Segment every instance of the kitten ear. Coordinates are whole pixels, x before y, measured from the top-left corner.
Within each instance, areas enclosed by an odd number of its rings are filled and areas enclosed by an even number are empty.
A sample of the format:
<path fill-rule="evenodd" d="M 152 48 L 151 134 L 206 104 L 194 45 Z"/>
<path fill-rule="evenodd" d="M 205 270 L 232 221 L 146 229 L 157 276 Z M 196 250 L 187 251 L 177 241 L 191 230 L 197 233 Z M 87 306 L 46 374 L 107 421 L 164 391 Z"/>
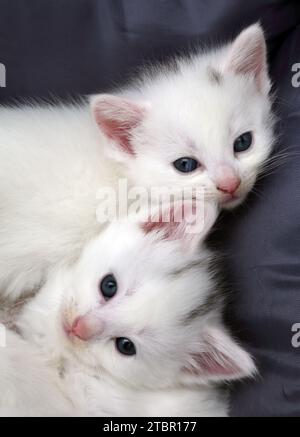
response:
<path fill-rule="evenodd" d="M 161 206 L 141 225 L 143 231 L 147 234 L 152 233 L 156 233 L 158 239 L 165 240 L 180 240 L 183 246 L 191 251 L 196 250 L 199 243 L 205 239 L 215 222 L 219 211 L 216 202 L 203 202 L 190 200 L 188 201 L 179 201 Z"/>
<path fill-rule="evenodd" d="M 226 331 L 224 327 L 218 326 L 211 326 L 204 331 L 199 342 L 194 351 L 191 351 L 186 364 L 181 371 L 181 376 L 185 383 L 202 383 L 210 381 L 225 381 L 239 379 L 252 376 L 257 372 L 253 361 L 249 354 L 236 343 Z"/>
<path fill-rule="evenodd" d="M 110 140 L 118 151 L 120 151 L 126 155 L 135 155 L 131 142 L 131 137 L 133 129 L 137 127 L 143 120 L 146 112 L 146 105 L 139 104 L 124 98 L 112 95 L 100 94 L 92 98 L 90 103 L 93 117 L 97 125 L 105 136 Z"/>
<path fill-rule="evenodd" d="M 266 41 L 262 27 L 257 23 L 247 28 L 239 34 L 230 47 L 228 57 L 225 64 L 225 70 L 232 72 L 235 74 L 246 75 L 251 75 L 253 76 L 258 88 L 261 92 L 268 93 L 270 90 L 270 81 L 268 76 L 267 59 L 267 54 Z"/>

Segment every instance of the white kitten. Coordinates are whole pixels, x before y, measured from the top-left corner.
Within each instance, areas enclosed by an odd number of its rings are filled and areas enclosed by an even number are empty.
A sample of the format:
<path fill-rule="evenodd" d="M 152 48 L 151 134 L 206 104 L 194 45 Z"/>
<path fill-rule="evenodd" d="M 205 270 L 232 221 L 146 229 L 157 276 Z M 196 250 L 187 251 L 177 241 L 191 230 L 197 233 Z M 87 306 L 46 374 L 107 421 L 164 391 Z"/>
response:
<path fill-rule="evenodd" d="M 173 69 L 159 67 L 154 75 L 146 74 L 143 79 L 113 95 L 98 95 L 91 100 L 92 116 L 86 103 L 78 106 L 0 108 L 0 289 L 3 294 L 13 299 L 40 286 L 50 269 L 62 260 L 72 261 L 77 258 L 84 244 L 102 230 L 103 225 L 96 220 L 97 200 L 96 196 L 99 188 L 108 186 L 115 189 L 120 177 L 127 177 L 133 186 L 170 186 L 180 190 L 186 187 L 203 188 L 207 197 L 215 197 L 223 207 L 233 207 L 242 201 L 251 189 L 261 166 L 270 152 L 272 141 L 271 105 L 268 95 L 270 87 L 267 71 L 265 38 L 259 25 L 255 25 L 242 32 L 232 44 L 217 50 L 192 56 L 185 60 L 177 60 Z"/>
<path fill-rule="evenodd" d="M 230 208 L 239 204 L 250 191 L 264 162 L 269 155 L 273 144 L 273 117 L 271 112 L 270 85 L 267 68 L 266 45 L 262 29 L 256 24 L 243 31 L 234 42 L 218 50 L 175 60 L 170 68 L 157 67 L 152 74 L 146 71 L 143 77 L 125 90 L 121 90 L 122 101 L 119 96 L 99 95 L 92 100 L 92 107 L 98 124 L 111 140 L 113 157 L 127 165 L 131 179 L 144 186 L 159 185 L 203 187 L 207 195 L 216 198 L 223 207 Z"/>
<path fill-rule="evenodd" d="M 150 222 L 141 225 L 134 223 L 113 224 L 85 248 L 82 256 L 73 268 L 62 268 L 54 274 L 21 315 L 18 326 L 23 336 L 31 345 L 35 344 L 40 354 L 61 372 L 66 398 L 72 399 L 71 414 L 91 415 L 176 416 L 225 416 L 227 409 L 226 399 L 213 383 L 238 379 L 253 374 L 254 366 L 250 357 L 229 335 L 221 319 L 222 299 L 217 293 L 215 280 L 211 270 L 211 253 L 203 246 L 203 240 L 217 215 L 215 207 L 207 205 L 204 227 L 200 233 L 187 233 L 187 221 L 154 224 Z M 19 349 L 19 375 L 23 374 L 23 350 Z M 0 379 L 0 389 L 7 382 Z M 17 384 L 14 390 L 18 393 L 21 387 Z M 27 414 L 35 414 L 34 409 L 29 409 Z M 35 387 L 35 374 L 31 385 Z"/>

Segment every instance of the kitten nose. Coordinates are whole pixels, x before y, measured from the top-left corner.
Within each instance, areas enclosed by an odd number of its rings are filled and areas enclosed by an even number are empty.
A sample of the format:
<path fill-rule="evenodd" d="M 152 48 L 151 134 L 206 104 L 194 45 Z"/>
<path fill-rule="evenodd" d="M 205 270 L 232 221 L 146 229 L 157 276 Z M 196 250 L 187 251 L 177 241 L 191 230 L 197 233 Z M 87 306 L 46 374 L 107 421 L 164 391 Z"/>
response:
<path fill-rule="evenodd" d="M 241 184 L 241 180 L 236 174 L 233 169 L 232 169 L 228 166 L 220 166 L 218 169 L 217 181 L 216 185 L 218 190 L 223 192 L 224 193 L 233 195 Z"/>
<path fill-rule="evenodd" d="M 76 318 L 73 323 L 70 332 L 72 334 L 76 337 L 84 341 L 87 341 L 98 335 L 102 334 L 104 327 L 104 322 L 98 317 L 89 313 L 88 314 Z"/>
<path fill-rule="evenodd" d="M 240 185 L 241 182 L 240 179 L 237 179 L 233 180 L 224 180 L 219 183 L 217 187 L 218 190 L 224 192 L 224 193 L 233 195 L 236 191 Z"/>

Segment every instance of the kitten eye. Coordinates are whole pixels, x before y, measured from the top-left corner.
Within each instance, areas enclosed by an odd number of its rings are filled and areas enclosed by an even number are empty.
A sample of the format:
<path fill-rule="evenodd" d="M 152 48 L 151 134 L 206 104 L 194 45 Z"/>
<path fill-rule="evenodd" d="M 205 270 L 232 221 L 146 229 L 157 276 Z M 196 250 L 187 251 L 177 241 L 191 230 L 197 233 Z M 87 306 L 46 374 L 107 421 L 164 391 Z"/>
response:
<path fill-rule="evenodd" d="M 253 136 L 251 132 L 246 132 L 237 138 L 234 143 L 234 152 L 237 153 L 239 153 L 248 150 L 252 144 L 253 140 Z"/>
<path fill-rule="evenodd" d="M 136 350 L 135 346 L 133 342 L 127 338 L 123 337 L 120 337 L 115 340 L 116 347 L 119 352 L 123 355 L 132 356 L 132 355 L 136 355 Z"/>
<path fill-rule="evenodd" d="M 192 172 L 197 169 L 200 165 L 200 163 L 196 160 L 194 158 L 188 157 L 182 157 L 173 162 L 173 166 L 180 172 L 184 173 L 188 173 Z"/>
<path fill-rule="evenodd" d="M 118 287 L 117 282 L 114 276 L 115 275 L 110 274 L 108 275 L 106 275 L 102 280 L 100 284 L 100 289 L 102 294 L 107 300 L 111 298 L 116 294 Z"/>

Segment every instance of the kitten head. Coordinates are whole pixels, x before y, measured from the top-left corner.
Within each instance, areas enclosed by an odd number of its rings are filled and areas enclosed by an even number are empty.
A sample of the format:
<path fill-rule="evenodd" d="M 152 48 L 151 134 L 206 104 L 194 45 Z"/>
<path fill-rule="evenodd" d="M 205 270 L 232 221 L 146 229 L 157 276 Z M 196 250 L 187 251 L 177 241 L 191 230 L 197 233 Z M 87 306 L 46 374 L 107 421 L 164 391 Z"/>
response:
<path fill-rule="evenodd" d="M 208 197 L 215 197 L 223 207 L 230 208 L 239 204 L 247 195 L 252 188 L 256 178 L 271 150 L 273 140 L 271 106 L 269 95 L 270 85 L 267 69 L 266 44 L 263 32 L 260 26 L 256 24 L 246 29 L 229 45 L 220 49 L 178 61 L 174 69 L 158 68 L 155 74 L 151 76 L 146 73 L 144 79 L 120 95 L 98 95 L 91 100 L 92 112 L 97 125 L 108 139 L 109 151 L 115 159 L 121 160 L 127 165 L 129 176 L 134 184 L 148 187 L 154 185 L 180 188 L 187 187 L 202 188 Z"/>
<path fill-rule="evenodd" d="M 217 215 L 216 207 L 207 205 L 204 227 L 197 233 L 188 232 L 189 220 L 185 219 L 180 222 L 153 222 L 113 224 L 100 236 L 89 244 L 75 267 L 57 276 L 47 291 L 48 300 L 43 302 L 51 324 L 55 319 L 55 334 L 58 347 L 66 353 L 76 356 L 78 360 L 100 374 L 104 372 L 124 384 L 141 387 L 159 388 L 176 385 L 200 384 L 208 381 L 236 379 L 252 374 L 254 366 L 248 354 L 241 349 L 230 336 L 221 322 L 220 314 L 221 298 L 217 297 L 213 278 L 209 272 L 211 255 L 202 244 Z M 57 290 L 62 298 L 55 318 L 51 316 L 52 302 L 57 299 Z M 44 316 L 41 330 L 48 330 L 53 337 L 53 328 L 46 327 Z"/>

